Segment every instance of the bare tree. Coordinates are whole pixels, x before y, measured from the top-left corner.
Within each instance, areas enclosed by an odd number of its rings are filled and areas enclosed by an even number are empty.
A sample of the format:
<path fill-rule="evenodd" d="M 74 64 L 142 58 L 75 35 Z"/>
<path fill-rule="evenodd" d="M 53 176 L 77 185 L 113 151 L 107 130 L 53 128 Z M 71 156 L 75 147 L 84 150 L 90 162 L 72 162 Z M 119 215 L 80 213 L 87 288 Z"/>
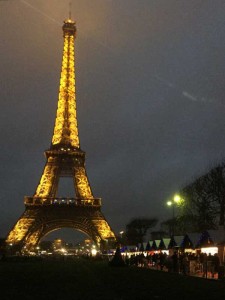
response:
<path fill-rule="evenodd" d="M 180 192 L 185 201 L 183 202 L 183 206 L 177 218 L 178 225 L 186 231 L 195 230 L 203 231 L 209 229 L 213 229 L 220 225 L 225 225 L 225 163 L 221 163 L 202 176 L 193 181 L 192 183 L 183 188 Z"/>
<path fill-rule="evenodd" d="M 218 214 L 219 218 L 219 225 L 225 225 L 225 163 L 221 163 L 221 164 L 211 170 L 208 175 L 209 179 L 209 181 L 208 192 L 215 203 L 216 203 L 217 209 L 216 213 Z"/>

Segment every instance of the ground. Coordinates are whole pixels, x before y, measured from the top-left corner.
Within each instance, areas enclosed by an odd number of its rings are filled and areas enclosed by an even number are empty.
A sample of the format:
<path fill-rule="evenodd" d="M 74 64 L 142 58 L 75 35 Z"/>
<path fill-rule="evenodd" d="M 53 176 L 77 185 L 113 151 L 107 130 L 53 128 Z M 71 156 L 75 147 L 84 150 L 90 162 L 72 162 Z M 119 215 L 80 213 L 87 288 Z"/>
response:
<path fill-rule="evenodd" d="M 110 267 L 107 261 L 85 259 L 65 260 L 60 259 L 56 260 L 44 260 L 0 261 L 0 287 L 1 291 L 0 296 L 0 300 L 21 299 L 30 299 L 65 300 L 69 299 L 84 300 L 92 300 L 97 299 L 113 300 L 172 299 L 222 299 L 225 295 L 225 281 L 198 278 L 176 274 L 141 268 L 131 267 Z"/>

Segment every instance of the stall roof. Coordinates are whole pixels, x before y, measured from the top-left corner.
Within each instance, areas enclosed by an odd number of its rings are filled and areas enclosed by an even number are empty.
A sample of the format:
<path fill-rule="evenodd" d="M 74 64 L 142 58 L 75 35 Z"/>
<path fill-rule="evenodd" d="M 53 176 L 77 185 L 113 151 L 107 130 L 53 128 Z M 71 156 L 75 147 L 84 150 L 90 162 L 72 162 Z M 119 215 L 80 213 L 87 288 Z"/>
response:
<path fill-rule="evenodd" d="M 145 248 L 146 251 L 150 251 L 151 249 L 151 245 L 150 241 L 148 241 Z"/>
<path fill-rule="evenodd" d="M 147 243 L 145 242 L 143 242 L 144 251 L 145 250 L 146 250 Z"/>
<path fill-rule="evenodd" d="M 134 251 L 138 248 L 137 247 L 136 245 L 128 245 L 127 247 L 126 245 L 126 250 L 129 251 Z"/>
<path fill-rule="evenodd" d="M 196 246 L 198 248 L 207 247 L 215 245 L 214 241 L 213 240 L 208 231 L 204 231 L 200 236 Z"/>
<path fill-rule="evenodd" d="M 192 241 L 188 235 L 186 234 L 183 239 L 181 243 L 180 247 L 184 249 L 193 249 L 194 247 L 194 245 Z"/>
<path fill-rule="evenodd" d="M 158 249 L 162 250 L 166 250 L 166 247 L 163 241 L 163 239 L 161 239 L 159 245 Z"/>
<path fill-rule="evenodd" d="M 199 240 L 201 234 L 199 233 L 193 232 L 195 233 L 187 233 L 187 234 L 189 238 L 193 244 L 194 248 L 196 246 Z"/>
<path fill-rule="evenodd" d="M 160 244 L 161 240 L 155 240 L 156 246 L 158 248 Z"/>
<path fill-rule="evenodd" d="M 208 230 L 208 232 L 213 241 L 216 245 L 224 241 L 225 241 L 225 232 L 224 228 L 221 228 L 217 230 Z"/>
<path fill-rule="evenodd" d="M 184 235 L 180 236 L 174 236 L 174 239 L 178 247 L 180 247 L 182 242 L 184 238 Z"/>
<path fill-rule="evenodd" d="M 164 244 L 166 248 L 167 250 L 170 242 L 170 238 L 164 238 L 162 239 Z"/>

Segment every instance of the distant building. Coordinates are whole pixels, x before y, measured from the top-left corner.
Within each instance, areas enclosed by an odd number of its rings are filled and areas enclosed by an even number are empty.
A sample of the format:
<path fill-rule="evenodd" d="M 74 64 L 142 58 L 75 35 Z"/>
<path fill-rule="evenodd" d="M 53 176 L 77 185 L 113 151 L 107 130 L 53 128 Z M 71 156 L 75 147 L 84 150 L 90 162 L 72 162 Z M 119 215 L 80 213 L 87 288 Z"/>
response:
<path fill-rule="evenodd" d="M 58 250 L 64 248 L 65 248 L 66 242 L 64 240 L 60 239 L 55 239 L 53 242 L 53 248 L 54 250 Z"/>

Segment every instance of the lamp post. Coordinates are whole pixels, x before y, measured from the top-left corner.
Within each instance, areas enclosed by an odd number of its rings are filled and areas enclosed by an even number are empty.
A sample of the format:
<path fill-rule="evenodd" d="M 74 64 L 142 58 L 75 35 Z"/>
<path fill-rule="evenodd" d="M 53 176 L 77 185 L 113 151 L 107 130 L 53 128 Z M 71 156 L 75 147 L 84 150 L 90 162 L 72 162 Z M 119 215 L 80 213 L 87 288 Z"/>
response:
<path fill-rule="evenodd" d="M 119 232 L 121 236 L 121 240 L 124 232 L 124 231 L 121 231 Z"/>
<path fill-rule="evenodd" d="M 120 243 L 122 247 L 123 241 L 123 237 L 124 231 L 121 231 L 119 232 L 120 236 Z"/>
<path fill-rule="evenodd" d="M 167 204 L 168 206 L 172 206 L 172 236 L 174 236 L 175 222 L 175 205 L 179 205 L 181 202 L 182 198 L 177 194 L 173 197 L 172 201 L 168 201 Z"/>

